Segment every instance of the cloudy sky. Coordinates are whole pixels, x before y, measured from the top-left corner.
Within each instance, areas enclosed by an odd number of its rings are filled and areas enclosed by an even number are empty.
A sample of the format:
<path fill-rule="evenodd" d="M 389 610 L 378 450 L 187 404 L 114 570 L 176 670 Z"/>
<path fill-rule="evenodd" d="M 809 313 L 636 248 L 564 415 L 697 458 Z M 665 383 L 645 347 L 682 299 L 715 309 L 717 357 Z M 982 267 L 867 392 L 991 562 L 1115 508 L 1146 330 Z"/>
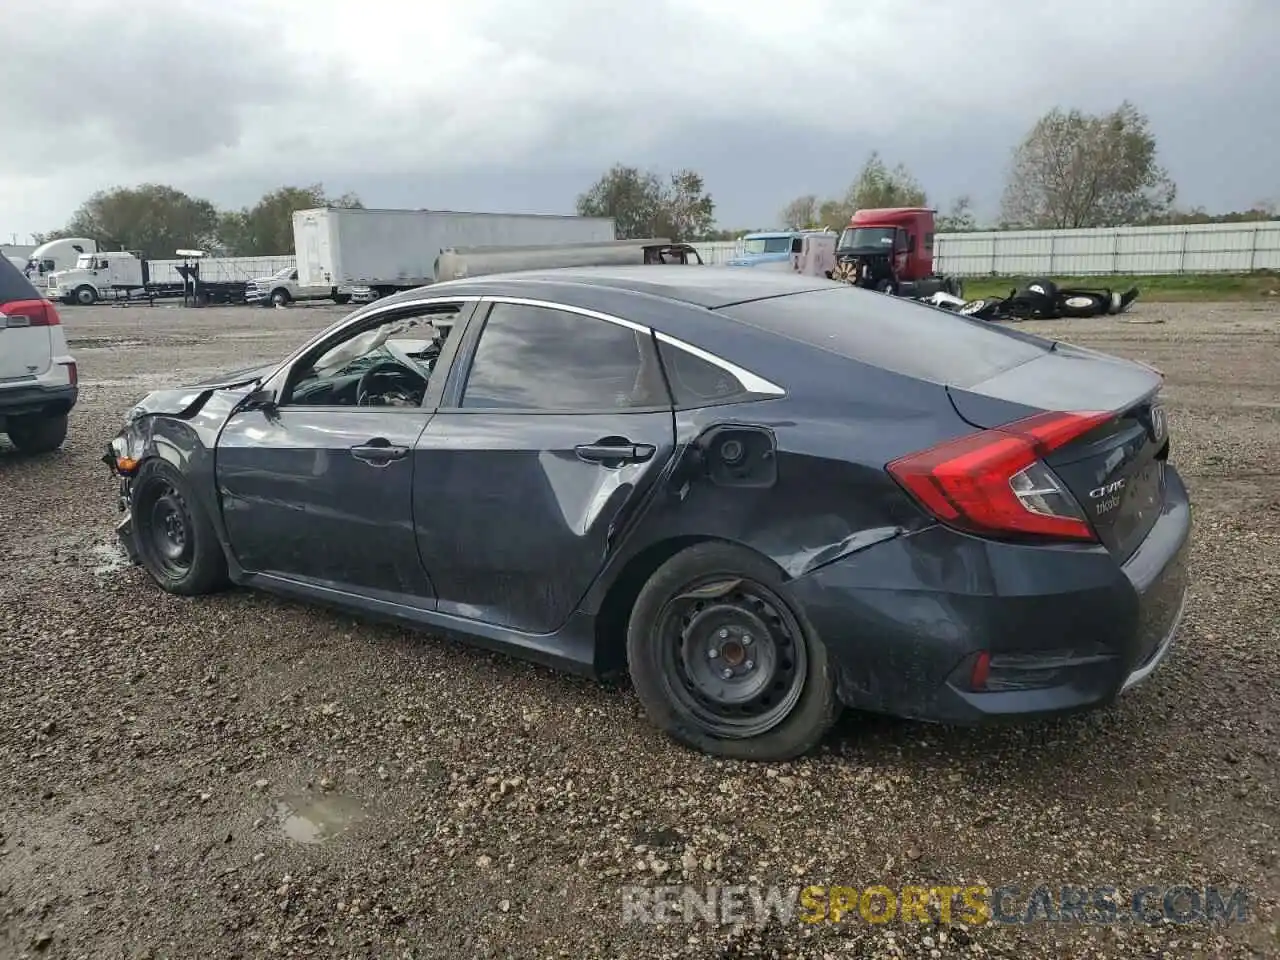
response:
<path fill-rule="evenodd" d="M 59 226 L 93 190 L 146 181 L 168 183 L 228 206 L 245 205 L 275 186 L 323 181 L 331 193 L 356 191 L 368 206 L 570 213 L 574 198 L 615 160 L 652 168 L 694 167 L 706 177 L 722 227 L 768 225 L 795 195 L 840 193 L 872 149 L 913 169 L 937 206 L 969 192 L 981 214 L 995 214 L 1010 149 L 1041 112 L 1057 104 L 1105 111 L 1127 96 L 1149 115 L 1184 203 L 1223 211 L 1280 196 L 1280 61 L 1275 56 L 1280 0 L 900 0 L 868 4 L 849 0 L 617 0 L 216 0 L 61 0 L 53 6 L 14 5 L 5 19 L 0 75 L 0 241 Z"/>

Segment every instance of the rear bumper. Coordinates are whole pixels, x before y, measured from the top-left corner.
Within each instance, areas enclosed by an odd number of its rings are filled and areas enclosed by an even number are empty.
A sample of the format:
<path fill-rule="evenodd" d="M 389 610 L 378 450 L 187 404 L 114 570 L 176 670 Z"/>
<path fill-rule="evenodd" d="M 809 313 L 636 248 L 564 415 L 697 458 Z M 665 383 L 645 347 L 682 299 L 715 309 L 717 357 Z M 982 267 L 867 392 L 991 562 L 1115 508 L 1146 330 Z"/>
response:
<path fill-rule="evenodd" d="M 793 580 L 787 588 L 836 660 L 841 698 L 847 706 L 924 720 L 963 724 L 993 719 L 1064 714 L 1104 705 L 1151 675 L 1171 650 L 1185 609 L 1191 519 L 1186 489 L 1176 471 L 1169 467 L 1163 512 L 1139 550 L 1121 566 L 1101 546 L 1027 546 L 983 541 L 938 526 L 882 543 Z M 974 685 L 974 667 L 984 656 L 990 658 L 986 683 Z"/>
<path fill-rule="evenodd" d="M 75 405 L 78 399 L 78 387 L 70 384 L 47 385 L 38 382 L 19 386 L 0 387 L 0 425 L 7 417 L 33 415 L 56 415 L 69 412 Z"/>

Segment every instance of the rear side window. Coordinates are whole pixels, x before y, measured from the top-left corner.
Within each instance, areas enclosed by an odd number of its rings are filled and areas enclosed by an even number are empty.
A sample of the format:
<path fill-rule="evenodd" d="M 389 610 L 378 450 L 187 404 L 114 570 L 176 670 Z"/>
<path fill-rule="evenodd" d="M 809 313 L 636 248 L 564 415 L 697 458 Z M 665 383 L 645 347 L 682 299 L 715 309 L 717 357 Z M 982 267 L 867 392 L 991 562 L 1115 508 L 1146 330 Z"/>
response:
<path fill-rule="evenodd" d="M 40 299 L 40 295 L 18 269 L 4 257 L 0 257 L 0 304 L 23 300 Z"/>
<path fill-rule="evenodd" d="M 614 323 L 548 307 L 495 303 L 482 330 L 463 394 L 462 408 L 588 412 L 670 406 L 651 335 Z"/>
<path fill-rule="evenodd" d="M 967 388 L 1044 354 L 1046 347 L 1000 327 L 906 299 L 848 287 L 833 288 L 759 300 L 723 307 L 719 312 L 752 326 L 902 375 Z"/>
<path fill-rule="evenodd" d="M 659 340 L 658 349 L 675 404 L 679 407 L 693 407 L 753 398 L 750 391 L 733 373 L 680 347 Z"/>

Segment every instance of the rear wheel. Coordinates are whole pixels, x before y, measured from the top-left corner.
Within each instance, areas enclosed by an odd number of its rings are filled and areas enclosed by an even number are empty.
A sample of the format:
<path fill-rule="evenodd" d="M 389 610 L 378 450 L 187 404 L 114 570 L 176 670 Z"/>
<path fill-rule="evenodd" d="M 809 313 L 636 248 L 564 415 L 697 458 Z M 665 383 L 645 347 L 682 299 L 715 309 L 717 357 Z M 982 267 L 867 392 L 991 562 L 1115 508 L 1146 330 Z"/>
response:
<path fill-rule="evenodd" d="M 799 756 L 814 747 L 838 715 L 834 677 L 825 648 L 778 592 L 783 580 L 773 564 L 751 551 L 730 544 L 706 542 L 680 552 L 658 569 L 642 589 L 631 615 L 628 631 L 629 670 L 638 695 L 652 721 L 675 739 L 711 754 L 738 759 L 783 760 Z"/>
<path fill-rule="evenodd" d="M 227 583 L 226 561 L 212 524 L 192 494 L 186 481 L 177 470 L 165 461 L 151 458 L 142 465 L 135 480 L 131 508 L 134 541 L 142 564 L 164 590 L 179 595 L 195 595 L 213 592 Z"/>
<path fill-rule="evenodd" d="M 65 440 L 68 426 L 67 413 L 55 415 L 33 415 L 14 417 L 9 420 L 6 430 L 12 443 L 23 453 L 38 454 L 51 452 L 59 448 Z"/>

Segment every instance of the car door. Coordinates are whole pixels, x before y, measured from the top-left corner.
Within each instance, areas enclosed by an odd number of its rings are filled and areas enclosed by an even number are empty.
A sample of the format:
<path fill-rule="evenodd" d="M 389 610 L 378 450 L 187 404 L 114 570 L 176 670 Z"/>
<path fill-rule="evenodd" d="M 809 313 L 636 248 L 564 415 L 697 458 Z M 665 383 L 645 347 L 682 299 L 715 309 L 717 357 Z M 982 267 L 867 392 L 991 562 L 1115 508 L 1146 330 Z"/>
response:
<path fill-rule="evenodd" d="M 376 406 L 352 404 L 351 376 L 334 378 L 346 388 L 320 402 L 293 402 L 293 383 L 323 354 L 343 344 L 341 337 L 327 340 L 295 361 L 276 405 L 236 412 L 226 423 L 217 442 L 216 472 L 222 511 L 233 553 L 246 570 L 347 590 L 363 595 L 431 610 L 435 594 L 419 560 L 412 519 L 413 447 L 432 415 L 425 406 Z M 463 304 L 442 304 L 430 309 L 461 312 Z M 367 334 L 371 328 L 363 324 L 346 336 Z M 381 312 L 404 321 L 404 310 Z"/>
<path fill-rule="evenodd" d="M 492 298 L 484 302 L 465 333 L 438 412 L 417 442 L 415 454 L 414 509 L 419 551 L 437 592 L 439 611 L 534 633 L 550 633 L 565 623 L 615 547 L 619 531 L 640 506 L 674 452 L 674 420 L 651 331 L 623 320 L 571 307 L 511 298 Z"/>

